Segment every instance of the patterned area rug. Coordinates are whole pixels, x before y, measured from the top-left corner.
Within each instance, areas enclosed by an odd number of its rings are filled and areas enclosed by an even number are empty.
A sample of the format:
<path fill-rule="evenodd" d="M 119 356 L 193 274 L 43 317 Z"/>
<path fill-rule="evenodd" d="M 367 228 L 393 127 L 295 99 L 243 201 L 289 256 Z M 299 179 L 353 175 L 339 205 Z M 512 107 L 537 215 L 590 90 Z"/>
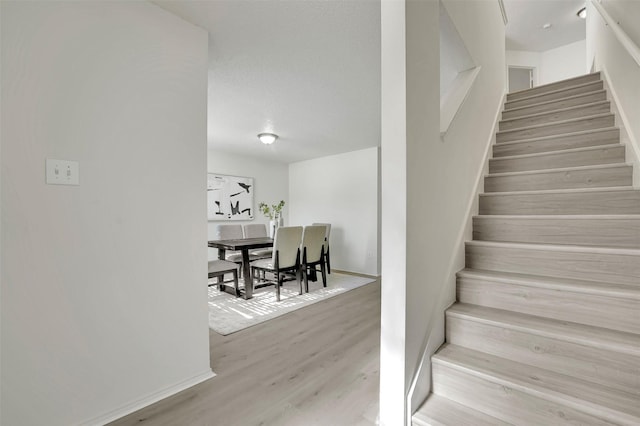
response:
<path fill-rule="evenodd" d="M 299 296 L 299 287 L 295 281 L 287 281 L 281 288 L 281 301 L 277 303 L 274 286 L 268 286 L 255 290 L 252 299 L 246 300 L 218 290 L 216 285 L 208 287 L 209 323 L 210 328 L 222 335 L 227 335 L 307 306 L 375 281 L 375 279 L 332 272 L 327 277 L 327 287 L 322 287 L 321 278 L 316 282 L 309 282 L 309 292 Z"/>

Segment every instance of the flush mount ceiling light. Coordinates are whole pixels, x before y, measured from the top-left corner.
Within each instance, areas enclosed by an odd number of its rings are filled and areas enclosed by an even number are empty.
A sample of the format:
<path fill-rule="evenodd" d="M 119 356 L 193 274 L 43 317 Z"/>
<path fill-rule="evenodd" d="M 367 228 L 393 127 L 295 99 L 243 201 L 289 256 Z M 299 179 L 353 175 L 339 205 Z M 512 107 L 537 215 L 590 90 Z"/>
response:
<path fill-rule="evenodd" d="M 577 16 L 583 19 L 586 19 L 587 11 L 586 12 L 586 7 L 582 7 L 577 13 Z"/>
<path fill-rule="evenodd" d="M 552 24 L 550 23 L 546 23 L 542 26 L 543 27 L 541 28 L 546 30 L 551 28 L 552 26 Z"/>
<path fill-rule="evenodd" d="M 262 133 L 257 135 L 260 141 L 264 144 L 269 145 L 275 142 L 278 137 L 277 135 L 270 133 Z"/>

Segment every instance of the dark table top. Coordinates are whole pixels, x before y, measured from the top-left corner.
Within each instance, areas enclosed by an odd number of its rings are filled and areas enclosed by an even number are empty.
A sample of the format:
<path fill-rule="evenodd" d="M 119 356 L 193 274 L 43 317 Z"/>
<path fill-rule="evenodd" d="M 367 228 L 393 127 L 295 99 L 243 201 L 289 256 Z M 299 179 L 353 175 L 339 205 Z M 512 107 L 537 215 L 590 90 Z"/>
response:
<path fill-rule="evenodd" d="M 208 241 L 208 247 L 222 249 L 231 250 L 235 250 L 252 249 L 269 247 L 273 246 L 273 239 L 268 237 L 263 237 L 259 238 L 230 239 L 226 240 L 212 240 Z"/>

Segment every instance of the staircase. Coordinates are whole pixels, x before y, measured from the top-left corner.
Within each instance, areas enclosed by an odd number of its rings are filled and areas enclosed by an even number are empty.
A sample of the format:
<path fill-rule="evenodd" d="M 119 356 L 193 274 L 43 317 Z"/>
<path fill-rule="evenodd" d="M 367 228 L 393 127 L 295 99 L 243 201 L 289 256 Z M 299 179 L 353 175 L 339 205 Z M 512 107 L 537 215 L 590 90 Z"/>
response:
<path fill-rule="evenodd" d="M 625 155 L 599 72 L 507 95 L 484 190 L 479 199 L 479 215 L 473 218 L 473 241 L 466 243 L 466 268 L 457 274 L 457 302 L 446 311 L 446 342 L 432 358 L 432 393 L 413 418 L 413 425 L 640 425 L 640 190 L 632 189 L 632 166 L 625 164 Z"/>

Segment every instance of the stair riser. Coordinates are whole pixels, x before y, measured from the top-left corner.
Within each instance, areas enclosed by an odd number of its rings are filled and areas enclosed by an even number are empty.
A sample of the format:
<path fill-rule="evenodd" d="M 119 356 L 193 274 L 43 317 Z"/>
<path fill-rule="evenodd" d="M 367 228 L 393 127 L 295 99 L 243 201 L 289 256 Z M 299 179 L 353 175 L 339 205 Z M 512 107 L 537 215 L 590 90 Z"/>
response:
<path fill-rule="evenodd" d="M 529 89 L 507 94 L 507 101 L 511 101 L 519 99 L 556 91 L 565 89 L 591 82 L 595 82 L 600 81 L 600 74 L 590 74 L 569 80 L 565 80 L 554 83 L 536 87 Z"/>
<path fill-rule="evenodd" d="M 618 144 L 620 140 L 618 128 L 613 130 L 601 131 L 577 135 L 555 137 L 541 140 L 537 140 L 518 143 L 502 144 L 497 144 L 493 146 L 493 158 L 508 156 L 530 154 L 593 146 L 599 146 L 611 144 Z"/>
<path fill-rule="evenodd" d="M 625 162 L 625 147 L 622 145 L 588 148 L 578 151 L 547 153 L 543 153 L 528 157 L 489 159 L 489 173 L 501 173 L 527 171 L 544 170 L 560 168 L 575 167 L 608 164 L 617 164 Z"/>
<path fill-rule="evenodd" d="M 542 215 L 621 214 L 640 214 L 640 191 L 612 191 L 598 192 L 554 193 L 546 194 L 512 194 L 480 195 L 479 210 L 479 215 Z"/>
<path fill-rule="evenodd" d="M 551 112 L 536 116 L 519 118 L 514 120 L 502 121 L 499 124 L 499 130 L 503 131 L 521 128 L 536 125 L 589 116 L 610 112 L 610 106 L 608 102 L 576 108 L 564 111 L 555 112 Z"/>
<path fill-rule="evenodd" d="M 489 378 L 482 378 L 434 362 L 433 367 L 433 392 L 484 413 L 513 424 L 523 424 L 523 419 L 526 419 L 526 424 L 537 425 L 570 425 L 574 424 L 608 426 L 613 424 L 557 403 L 548 401 L 505 384 L 494 381 Z"/>
<path fill-rule="evenodd" d="M 523 285 L 513 282 L 492 281 L 473 277 L 460 277 L 457 284 L 457 296 L 459 302 L 466 303 L 507 310 L 548 318 L 584 324 L 632 333 L 640 333 L 640 317 L 637 312 L 640 301 L 636 299 L 599 294 L 584 293 L 558 289 Z M 640 374 L 639 370 L 634 374 Z"/>
<path fill-rule="evenodd" d="M 538 127 L 501 132 L 496 134 L 496 143 L 501 143 L 547 136 L 589 130 L 597 129 L 614 126 L 614 116 L 612 114 L 604 116 L 580 119 L 568 122 L 555 123 Z"/>
<path fill-rule="evenodd" d="M 519 109 L 504 111 L 502 114 L 502 119 L 504 120 L 527 116 L 528 115 L 553 111 L 560 109 L 606 100 L 606 91 L 597 91 L 588 94 L 541 104 L 537 104 Z"/>
<path fill-rule="evenodd" d="M 473 239 L 483 241 L 535 243 L 611 247 L 619 247 L 640 249 L 640 217 L 625 219 L 602 219 L 524 218 L 495 218 L 487 215 L 486 217 L 473 217 Z"/>
<path fill-rule="evenodd" d="M 592 83 L 577 87 L 571 87 L 561 91 L 543 94 L 524 99 L 514 100 L 513 101 L 509 100 L 505 103 L 505 110 L 508 110 L 528 106 L 545 102 L 558 100 L 599 90 L 603 90 L 603 81 L 596 81 Z"/>
<path fill-rule="evenodd" d="M 567 189 L 601 187 L 628 186 L 632 186 L 632 176 L 633 170 L 632 166 L 618 167 L 589 169 L 566 171 L 551 171 L 544 173 L 536 173 L 519 175 L 501 176 L 487 176 L 485 179 L 484 188 L 486 192 L 499 192 L 556 189 Z"/>
<path fill-rule="evenodd" d="M 466 264 L 467 268 L 515 273 L 528 274 L 562 278 L 571 278 L 585 280 L 596 280 L 605 282 L 640 286 L 640 255 L 584 252 L 578 251 L 550 250 L 507 247 L 484 246 L 466 244 Z"/>
<path fill-rule="evenodd" d="M 455 317 L 447 316 L 446 328 L 447 342 L 457 345 L 542 368 L 624 391 L 639 394 L 640 380 L 640 357 L 624 354 L 611 350 L 578 344 L 494 325 Z M 604 364 L 601 360 L 608 360 Z"/>

